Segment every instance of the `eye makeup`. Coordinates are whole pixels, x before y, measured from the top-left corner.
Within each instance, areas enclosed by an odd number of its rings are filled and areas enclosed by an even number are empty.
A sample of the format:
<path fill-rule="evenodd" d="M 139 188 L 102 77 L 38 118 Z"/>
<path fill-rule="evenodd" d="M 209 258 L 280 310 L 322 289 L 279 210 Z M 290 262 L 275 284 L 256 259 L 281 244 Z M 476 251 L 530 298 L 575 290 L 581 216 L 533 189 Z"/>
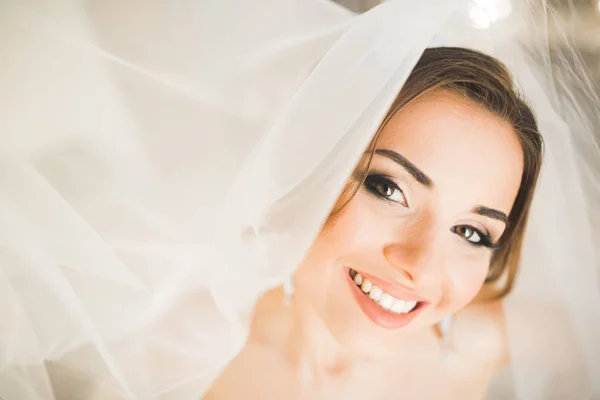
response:
<path fill-rule="evenodd" d="M 405 194 L 395 182 L 393 178 L 384 174 L 377 173 L 373 172 L 368 175 L 363 184 L 363 187 L 371 194 L 384 201 L 400 205 L 404 207 L 408 207 L 408 203 Z"/>

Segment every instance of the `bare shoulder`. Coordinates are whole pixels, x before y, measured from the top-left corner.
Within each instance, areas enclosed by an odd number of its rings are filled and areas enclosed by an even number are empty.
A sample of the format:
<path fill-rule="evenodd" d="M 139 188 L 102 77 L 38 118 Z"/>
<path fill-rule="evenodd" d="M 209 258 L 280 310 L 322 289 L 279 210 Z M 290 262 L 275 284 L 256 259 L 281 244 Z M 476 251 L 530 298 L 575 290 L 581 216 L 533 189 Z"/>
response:
<path fill-rule="evenodd" d="M 577 358 L 575 347 L 576 338 L 568 318 L 561 305 L 529 298 L 512 298 L 469 305 L 456 316 L 453 330 L 455 345 L 462 354 L 481 363 L 490 363 L 498 370 L 511 362 L 506 307 L 510 308 L 510 331 L 513 344 L 513 351 L 517 351 L 519 360 L 538 365 L 558 360 L 569 361 Z M 507 306 L 506 301 L 512 304 Z"/>
<path fill-rule="evenodd" d="M 453 331 L 456 349 L 462 354 L 472 359 L 476 359 L 480 363 L 491 365 L 495 368 L 500 368 L 508 363 L 508 346 L 503 306 L 501 300 L 488 301 L 490 302 L 471 304 L 464 309 L 456 316 Z"/>
<path fill-rule="evenodd" d="M 512 356 L 517 357 L 519 362 L 526 362 L 531 365 L 546 365 L 558 362 L 566 368 L 579 358 L 578 338 L 564 304 L 556 300 L 526 297 L 522 295 L 514 295 L 504 300 L 503 313 L 509 313 L 502 319 L 508 322 L 503 323 L 506 344 L 508 337 L 507 331 L 509 331 L 513 350 Z"/>

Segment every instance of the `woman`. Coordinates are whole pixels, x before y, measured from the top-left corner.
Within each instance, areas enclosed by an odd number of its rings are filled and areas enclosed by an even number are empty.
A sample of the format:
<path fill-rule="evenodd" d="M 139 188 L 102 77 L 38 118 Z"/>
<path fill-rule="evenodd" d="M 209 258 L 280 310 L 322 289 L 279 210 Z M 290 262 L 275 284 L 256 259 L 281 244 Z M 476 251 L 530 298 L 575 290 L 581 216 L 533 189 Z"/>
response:
<path fill-rule="evenodd" d="M 528 12 L 516 8 L 510 18 L 482 31 L 470 22 L 471 2 L 391 1 L 360 17 L 321 1 L 158 1 L 7 5 L 0 15 L 3 50 L 0 131 L 11 134 L 2 136 L 1 219 L 0 286 L 0 398 L 196 399 L 203 398 L 481 398 L 496 372 L 491 393 L 498 398 L 590 398 L 598 393 L 600 314 L 595 248 L 589 221 L 596 195 L 582 177 L 597 153 L 580 105 L 568 96 L 576 90 L 543 44 L 521 45 L 517 39 L 532 33 Z M 569 74 L 579 72 L 568 53 L 561 58 Z M 540 171 L 543 136 L 544 168 Z"/>
<path fill-rule="evenodd" d="M 482 398 L 492 375 L 506 363 L 508 357 L 499 299 L 511 289 L 519 261 L 524 229 L 542 158 L 542 141 L 532 111 L 517 94 L 508 71 L 497 60 L 474 51 L 460 48 L 428 48 L 407 80 L 319 236 L 295 273 L 295 290 L 291 307 L 285 307 L 281 291 L 271 291 L 258 304 L 248 342 L 205 398 L 374 398 L 460 398 Z M 445 318 L 458 313 L 451 326 L 435 329 Z M 509 279 L 498 288 L 497 279 L 506 274 Z M 477 296 L 485 301 L 470 304 Z"/>

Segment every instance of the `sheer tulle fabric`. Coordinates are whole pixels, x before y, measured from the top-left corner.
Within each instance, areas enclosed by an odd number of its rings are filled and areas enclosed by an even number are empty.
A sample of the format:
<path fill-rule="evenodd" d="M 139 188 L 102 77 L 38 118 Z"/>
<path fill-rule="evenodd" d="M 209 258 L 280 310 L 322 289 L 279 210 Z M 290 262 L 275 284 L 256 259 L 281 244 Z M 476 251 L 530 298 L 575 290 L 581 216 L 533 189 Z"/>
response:
<path fill-rule="evenodd" d="M 198 399 L 243 344 L 256 298 L 291 274 L 321 227 L 341 188 L 423 50 L 432 46 L 465 46 L 485 51 L 507 63 L 536 112 L 546 143 L 546 159 L 531 217 L 522 266 L 514 293 L 505 302 L 508 335 L 511 347 L 511 367 L 494 386 L 490 396 L 532 399 L 600 397 L 600 344 L 600 305 L 598 271 L 598 173 L 600 156 L 589 116 L 597 116 L 600 109 L 578 69 L 578 60 L 568 46 L 558 55 L 547 47 L 543 26 L 548 8 L 514 8 L 510 16 L 481 31 L 468 17 L 475 3 L 440 1 L 391 1 L 360 17 L 321 0 L 203 0 L 65 1 L 47 3 L 21 0 L 4 3 L 0 21 L 0 395 L 4 399 Z M 524 41 L 535 31 L 536 41 Z"/>

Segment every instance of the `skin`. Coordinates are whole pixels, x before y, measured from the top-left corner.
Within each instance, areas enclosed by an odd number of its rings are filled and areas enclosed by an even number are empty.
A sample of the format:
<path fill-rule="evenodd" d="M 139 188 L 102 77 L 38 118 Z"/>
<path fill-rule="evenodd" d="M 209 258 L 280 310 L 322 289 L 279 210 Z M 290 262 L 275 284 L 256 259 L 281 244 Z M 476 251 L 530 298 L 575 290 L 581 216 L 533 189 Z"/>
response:
<path fill-rule="evenodd" d="M 421 183 L 408 171 L 385 155 L 375 155 L 370 174 L 388 175 L 398 188 L 381 183 L 361 188 L 340 216 L 326 224 L 295 274 L 296 289 L 292 307 L 284 307 L 279 289 L 268 293 L 258 302 L 248 344 L 225 370 L 204 399 L 254 398 L 258 399 L 301 398 L 319 399 L 410 398 L 482 398 L 493 373 L 506 361 L 501 307 L 498 303 L 470 304 L 481 289 L 488 270 L 492 249 L 470 243 L 478 239 L 463 227 L 489 234 L 496 243 L 506 227 L 502 221 L 474 212 L 475 207 L 484 206 L 508 215 L 517 193 L 523 168 L 523 156 L 519 141 L 509 124 L 476 104 L 450 92 L 438 90 L 422 96 L 395 115 L 383 130 L 377 149 L 400 154 L 426 175 L 429 185 Z M 348 267 L 386 280 L 426 299 L 429 303 L 417 317 L 404 327 L 392 330 L 383 328 L 369 319 L 357 304 L 346 276 Z M 444 362 L 436 326 L 446 315 L 455 315 L 452 331 L 454 351 L 451 360 Z M 377 193 L 389 195 L 387 200 L 374 195 L 373 187 Z"/>

